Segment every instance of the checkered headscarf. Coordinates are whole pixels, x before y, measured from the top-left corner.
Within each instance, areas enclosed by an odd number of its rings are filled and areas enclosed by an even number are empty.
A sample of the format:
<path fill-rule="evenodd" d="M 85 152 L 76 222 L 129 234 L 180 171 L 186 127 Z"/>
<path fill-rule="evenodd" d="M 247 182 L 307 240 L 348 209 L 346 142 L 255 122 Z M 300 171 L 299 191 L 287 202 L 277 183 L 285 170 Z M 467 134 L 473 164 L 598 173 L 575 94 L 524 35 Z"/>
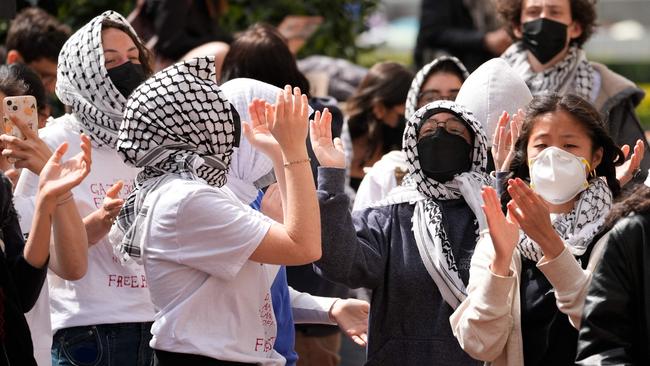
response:
<path fill-rule="evenodd" d="M 110 20 L 128 27 L 134 35 L 136 34 L 123 16 L 113 11 L 106 11 L 92 20 L 72 35 L 65 43 L 59 55 L 57 69 L 56 93 L 62 103 L 71 107 L 73 113 L 80 123 L 80 129 L 91 138 L 94 146 L 105 146 L 113 149 L 117 141 L 117 132 L 121 123 L 124 109 L 127 100 L 119 91 L 112 82 L 104 65 L 104 56 L 101 38 L 102 24 L 105 20 Z"/>
<path fill-rule="evenodd" d="M 176 64 L 158 73 L 141 85 L 131 94 L 124 113 L 124 119 L 119 131 L 117 151 L 127 164 L 144 169 L 137 176 L 135 189 L 127 198 L 114 227 L 119 231 L 110 239 L 114 243 L 119 240 L 119 252 L 137 258 L 140 254 L 139 244 L 133 241 L 141 226 L 147 215 L 147 207 L 142 207 L 146 196 L 168 178 L 175 175 L 192 180 L 203 180 L 210 185 L 221 188 L 226 182 L 226 173 L 229 168 L 233 147 L 237 146 L 240 134 L 239 116 L 220 90 L 215 81 L 214 57 L 202 57 Z"/>
<path fill-rule="evenodd" d="M 481 187 L 491 183 L 487 170 L 487 139 L 481 123 L 474 118 L 471 112 L 460 105 L 450 101 L 436 101 L 426 105 L 415 112 L 406 125 L 403 137 L 403 148 L 406 153 L 410 176 L 418 192 L 424 198 L 415 202 L 415 207 L 412 221 L 414 234 L 419 253 L 425 267 L 437 286 L 444 299 L 452 308 L 456 308 L 466 297 L 466 287 L 459 275 L 452 249 L 443 225 L 442 211 L 437 201 L 463 198 L 477 218 L 477 230 L 487 227 L 485 218 L 481 208 L 482 200 L 480 196 Z M 419 129 L 429 117 L 440 112 L 452 113 L 464 122 L 473 133 L 474 137 L 472 153 L 472 163 L 469 171 L 456 176 L 452 181 L 441 183 L 425 175 L 421 168 L 417 145 Z"/>

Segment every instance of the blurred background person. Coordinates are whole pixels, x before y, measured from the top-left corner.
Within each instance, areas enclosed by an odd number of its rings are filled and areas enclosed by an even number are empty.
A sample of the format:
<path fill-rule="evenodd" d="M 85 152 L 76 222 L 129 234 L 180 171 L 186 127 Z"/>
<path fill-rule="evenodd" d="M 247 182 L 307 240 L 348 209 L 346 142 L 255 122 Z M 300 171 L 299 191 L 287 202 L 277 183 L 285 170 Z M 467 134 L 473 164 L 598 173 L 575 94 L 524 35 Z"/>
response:
<path fill-rule="evenodd" d="M 346 102 L 345 110 L 346 120 L 341 137 L 343 141 L 349 163 L 349 186 L 356 192 L 365 174 L 364 168 L 373 166 L 383 155 L 393 150 L 400 150 L 402 146 L 402 135 L 405 125 L 405 106 L 407 95 L 414 74 L 398 62 L 382 62 L 374 65 L 369 71 L 355 92 Z"/>
<path fill-rule="evenodd" d="M 525 80 L 533 95 L 551 92 L 562 94 L 573 93 L 592 103 L 605 118 L 610 135 L 619 146 L 627 145 L 632 148 L 642 144 L 646 151 L 648 147 L 645 135 L 635 111 L 636 107 L 644 97 L 644 92 L 633 82 L 615 73 L 602 64 L 589 61 L 583 48 L 585 43 L 594 33 L 596 26 L 596 11 L 594 1 L 588 0 L 498 0 L 498 8 L 516 41 L 502 56 L 519 75 Z M 643 157 L 637 180 L 642 182 L 650 166 L 650 153 Z"/>
<path fill-rule="evenodd" d="M 63 111 L 61 104 L 57 101 L 54 94 L 57 76 L 57 63 L 59 52 L 71 33 L 70 27 L 62 23 L 44 10 L 37 7 L 27 7 L 19 12 L 11 22 L 8 29 L 5 42 L 7 64 L 24 63 L 38 74 L 47 92 L 52 113 L 56 116 L 62 115 Z"/>
<path fill-rule="evenodd" d="M 609 230 L 601 240 L 604 246 L 602 258 L 594 270 L 593 276 L 585 302 L 583 317 L 578 339 L 577 365 L 645 365 L 650 363 L 649 333 L 650 329 L 650 308 L 647 303 L 650 296 L 648 284 L 650 277 L 650 236 L 650 187 L 644 184 L 634 189 L 628 197 L 614 206 L 609 215 L 604 229 Z"/>
<path fill-rule="evenodd" d="M 433 59 L 445 54 L 454 56 L 460 59 L 471 72 L 484 62 L 493 57 L 499 55 L 511 44 L 511 40 L 506 31 L 501 25 L 495 12 L 493 0 L 422 0 L 420 7 L 420 22 L 414 54 L 414 64 L 419 68 Z"/>

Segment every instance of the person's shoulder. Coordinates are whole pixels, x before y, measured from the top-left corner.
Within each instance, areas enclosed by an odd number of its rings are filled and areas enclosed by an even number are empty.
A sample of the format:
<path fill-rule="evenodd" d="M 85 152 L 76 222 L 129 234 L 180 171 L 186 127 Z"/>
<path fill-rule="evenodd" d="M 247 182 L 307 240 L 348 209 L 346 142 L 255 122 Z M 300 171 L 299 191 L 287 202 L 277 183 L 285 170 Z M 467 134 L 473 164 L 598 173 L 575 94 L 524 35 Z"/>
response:
<path fill-rule="evenodd" d="M 65 141 L 67 141 L 79 136 L 80 132 L 75 130 L 72 126 L 76 123 L 76 118 L 71 114 L 65 114 L 50 121 L 49 121 L 47 125 L 39 130 L 39 137 L 49 145 L 57 145 Z"/>
<path fill-rule="evenodd" d="M 650 213 L 634 213 L 620 219 L 611 230 L 612 233 L 624 239 L 633 237 L 638 238 L 637 234 L 642 236 L 646 233 L 650 232 Z M 650 240 L 649 236 L 646 240 Z M 635 238 L 631 241 L 637 240 Z"/>
<path fill-rule="evenodd" d="M 613 71 L 603 64 L 595 62 L 589 62 L 593 68 L 601 77 L 600 87 L 595 104 L 600 109 L 601 109 L 614 101 L 618 102 L 623 99 L 627 98 L 631 98 L 635 106 L 638 105 L 645 95 L 644 91 L 637 86 L 634 82 Z"/>

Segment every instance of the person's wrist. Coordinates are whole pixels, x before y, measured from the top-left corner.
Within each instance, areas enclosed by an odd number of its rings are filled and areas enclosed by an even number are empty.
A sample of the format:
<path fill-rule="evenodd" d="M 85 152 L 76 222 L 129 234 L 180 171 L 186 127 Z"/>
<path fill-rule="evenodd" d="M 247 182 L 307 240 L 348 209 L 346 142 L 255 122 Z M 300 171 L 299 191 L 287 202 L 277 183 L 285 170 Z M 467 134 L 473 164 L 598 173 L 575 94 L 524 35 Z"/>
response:
<path fill-rule="evenodd" d="M 282 157 L 284 163 L 295 161 L 303 160 L 309 158 L 307 151 L 306 146 L 301 146 L 285 148 L 282 148 Z"/>
<path fill-rule="evenodd" d="M 57 205 L 57 198 L 55 195 L 45 192 L 39 191 L 36 198 L 36 205 L 40 207 L 41 209 L 45 209 L 46 211 L 50 212 L 54 211 Z"/>
<path fill-rule="evenodd" d="M 554 231 L 552 236 L 543 239 L 538 242 L 540 245 L 545 258 L 548 260 L 554 259 L 560 255 L 564 249 L 564 243 L 558 235 Z"/>
<path fill-rule="evenodd" d="M 511 257 L 503 256 L 496 256 L 493 260 L 491 266 L 491 271 L 496 275 L 505 277 L 510 275 L 510 267 Z"/>
<path fill-rule="evenodd" d="M 341 299 L 339 298 L 337 298 L 332 304 L 329 309 L 328 314 L 330 321 L 337 323 L 336 317 L 334 313 L 338 311 L 335 310 L 335 308 Z"/>

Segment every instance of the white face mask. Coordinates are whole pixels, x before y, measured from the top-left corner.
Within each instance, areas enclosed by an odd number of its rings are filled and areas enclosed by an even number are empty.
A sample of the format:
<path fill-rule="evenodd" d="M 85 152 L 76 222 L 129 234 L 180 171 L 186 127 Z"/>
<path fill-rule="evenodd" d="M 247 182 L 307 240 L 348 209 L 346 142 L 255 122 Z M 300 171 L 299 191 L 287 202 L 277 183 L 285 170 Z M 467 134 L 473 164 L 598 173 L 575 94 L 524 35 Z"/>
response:
<path fill-rule="evenodd" d="M 545 149 L 534 158 L 529 160 L 529 170 L 531 182 L 531 188 L 549 203 L 556 204 L 566 203 L 589 186 L 586 176 L 586 169 L 590 172 L 589 163 L 585 158 L 578 157 L 568 152 L 556 147 L 549 147 Z"/>

